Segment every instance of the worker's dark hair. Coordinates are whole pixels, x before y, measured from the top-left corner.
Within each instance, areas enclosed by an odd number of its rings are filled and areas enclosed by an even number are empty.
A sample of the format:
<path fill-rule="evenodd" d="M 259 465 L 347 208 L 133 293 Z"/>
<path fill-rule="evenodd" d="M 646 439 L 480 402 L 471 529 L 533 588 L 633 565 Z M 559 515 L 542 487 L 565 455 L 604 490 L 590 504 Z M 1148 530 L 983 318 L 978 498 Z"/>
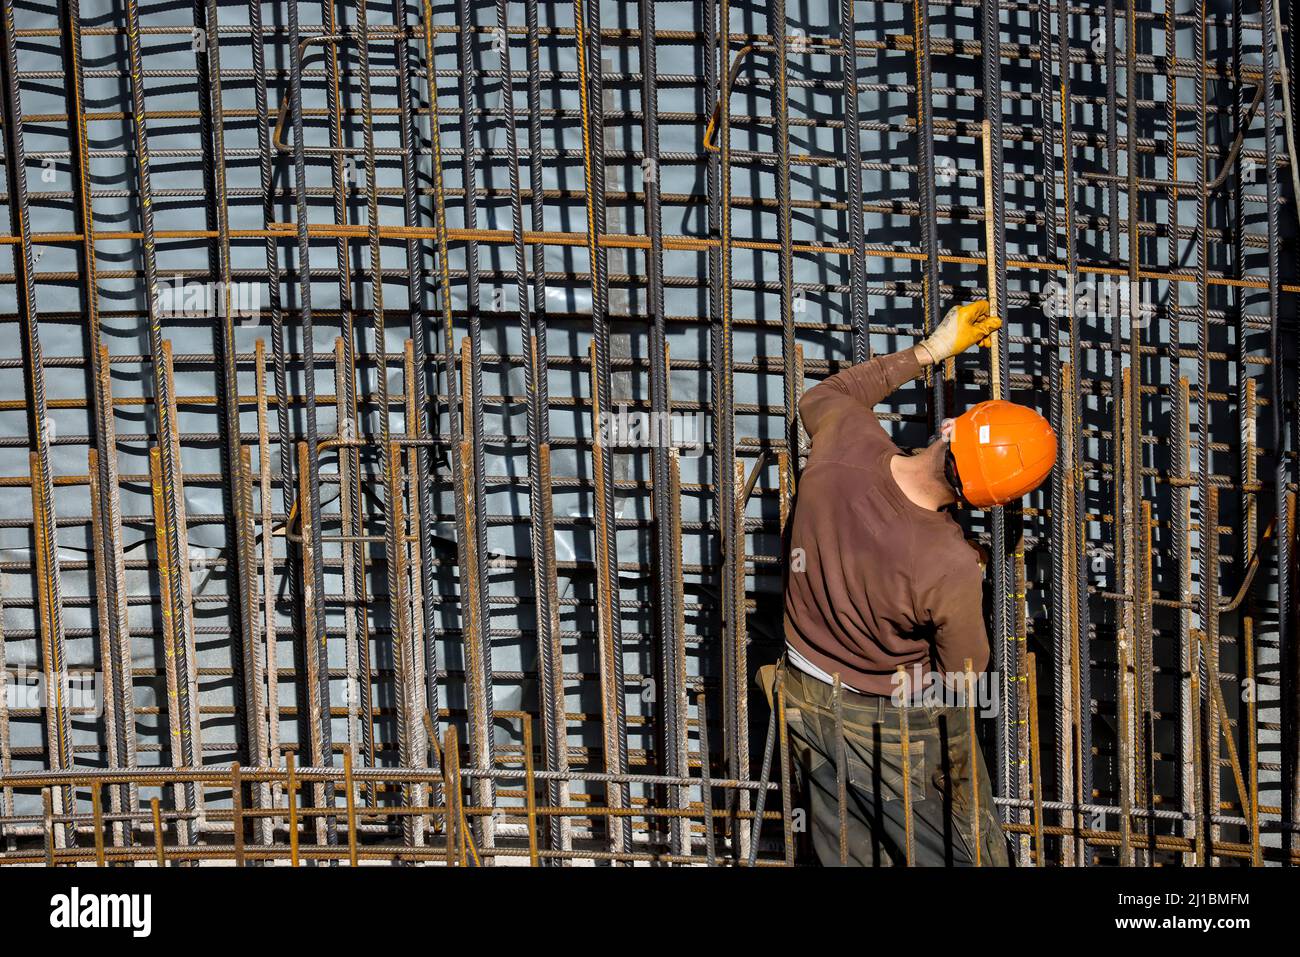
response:
<path fill-rule="evenodd" d="M 944 474 L 945 478 L 957 495 L 959 500 L 964 500 L 960 478 L 956 465 L 956 461 L 950 446 L 945 448 L 944 457 Z"/>

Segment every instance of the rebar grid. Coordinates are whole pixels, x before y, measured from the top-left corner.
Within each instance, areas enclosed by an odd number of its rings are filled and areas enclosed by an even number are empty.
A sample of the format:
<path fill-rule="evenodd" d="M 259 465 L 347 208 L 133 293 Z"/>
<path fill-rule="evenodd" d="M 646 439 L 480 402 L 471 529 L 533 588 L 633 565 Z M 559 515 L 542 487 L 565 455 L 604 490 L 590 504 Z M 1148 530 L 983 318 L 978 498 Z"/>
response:
<path fill-rule="evenodd" d="M 1295 293 L 1290 4 L 1157 3 L 593 0 L 327 0 L 311 3 L 1 0 L 7 273 L 0 275 L 0 319 L 18 332 L 0 351 L 0 862 L 329 862 L 783 864 L 806 860 L 780 693 L 770 708 L 753 675 L 781 653 L 782 540 L 806 447 L 795 407 L 810 382 L 923 337 L 950 303 L 988 295 L 1006 320 L 991 353 L 958 357 L 878 410 L 900 444 L 921 444 L 943 416 L 995 394 L 1039 408 L 1056 426 L 1063 450 L 1049 484 L 1017 506 L 962 517 L 988 549 L 996 716 L 968 721 L 986 746 L 1001 816 L 1023 865 L 1295 863 Z M 86 703 L 65 676 L 85 671 L 95 692 Z"/>

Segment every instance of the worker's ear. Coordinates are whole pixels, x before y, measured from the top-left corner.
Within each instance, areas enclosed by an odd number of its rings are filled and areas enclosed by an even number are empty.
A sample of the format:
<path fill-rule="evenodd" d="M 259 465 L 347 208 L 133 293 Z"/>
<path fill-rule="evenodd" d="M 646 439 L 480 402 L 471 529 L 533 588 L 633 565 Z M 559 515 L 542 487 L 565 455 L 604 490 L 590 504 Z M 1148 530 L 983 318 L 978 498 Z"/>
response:
<path fill-rule="evenodd" d="M 951 442 L 955 426 L 955 419 L 951 418 L 946 418 L 941 421 L 940 438 L 946 442 Z"/>

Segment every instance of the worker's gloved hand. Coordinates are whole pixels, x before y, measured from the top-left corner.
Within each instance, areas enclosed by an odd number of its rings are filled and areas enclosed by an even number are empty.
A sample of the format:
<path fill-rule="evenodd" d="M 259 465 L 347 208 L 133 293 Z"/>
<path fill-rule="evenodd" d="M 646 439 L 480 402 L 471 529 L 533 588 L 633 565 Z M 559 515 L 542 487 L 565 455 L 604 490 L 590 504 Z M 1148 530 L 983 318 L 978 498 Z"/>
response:
<path fill-rule="evenodd" d="M 998 330 L 1002 324 L 1001 318 L 989 314 L 989 304 L 987 300 L 980 300 L 962 305 L 953 306 L 928 338 L 919 343 L 937 364 L 960 353 L 976 343 L 991 344 L 990 335 Z"/>

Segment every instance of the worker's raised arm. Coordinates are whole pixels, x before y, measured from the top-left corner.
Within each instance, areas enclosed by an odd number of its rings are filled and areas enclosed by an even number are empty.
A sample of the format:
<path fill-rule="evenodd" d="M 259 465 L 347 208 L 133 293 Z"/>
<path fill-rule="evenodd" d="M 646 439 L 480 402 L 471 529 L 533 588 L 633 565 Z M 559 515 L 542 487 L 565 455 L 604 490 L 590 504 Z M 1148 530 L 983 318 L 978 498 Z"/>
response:
<path fill-rule="evenodd" d="M 903 384 L 918 375 L 923 368 L 915 348 L 895 353 L 875 357 L 832 376 L 805 393 L 799 404 L 799 411 L 805 428 L 810 436 L 815 436 L 823 424 L 830 421 L 838 412 L 854 409 L 869 411 Z"/>
<path fill-rule="evenodd" d="M 869 410 L 906 382 L 918 375 L 925 366 L 941 362 L 984 339 L 1001 326 L 1000 319 L 989 315 L 988 301 L 981 300 L 961 306 L 954 306 L 930 336 L 913 348 L 874 358 L 837 374 L 808 391 L 800 402 L 799 410 L 805 428 L 811 437 L 839 411 L 864 407 Z"/>

